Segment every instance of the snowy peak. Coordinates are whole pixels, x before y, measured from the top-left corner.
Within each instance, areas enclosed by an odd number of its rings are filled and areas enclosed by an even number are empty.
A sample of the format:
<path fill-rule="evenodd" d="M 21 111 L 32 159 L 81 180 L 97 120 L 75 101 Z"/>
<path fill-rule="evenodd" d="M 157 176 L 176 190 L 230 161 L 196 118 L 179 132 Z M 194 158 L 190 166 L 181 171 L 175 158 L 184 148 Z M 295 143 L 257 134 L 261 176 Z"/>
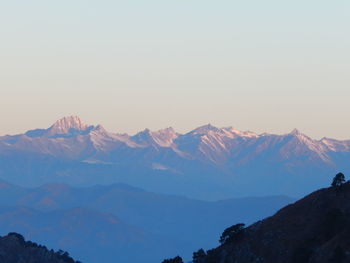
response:
<path fill-rule="evenodd" d="M 248 131 L 241 131 L 232 127 L 220 128 L 218 128 L 210 124 L 209 124 L 202 126 L 195 129 L 188 134 L 191 135 L 212 135 L 231 138 L 231 139 L 239 137 L 243 137 L 254 138 L 260 136 L 256 134 L 256 133 Z"/>
<path fill-rule="evenodd" d="M 287 134 L 287 136 L 292 136 L 292 137 L 297 139 L 301 141 L 306 143 L 309 142 L 313 142 L 314 140 L 310 138 L 301 132 L 297 129 L 293 129 L 290 133 Z"/>
<path fill-rule="evenodd" d="M 168 147 L 172 145 L 174 140 L 175 139 L 179 136 L 178 135 L 172 127 L 171 127 L 164 129 L 154 132 L 151 133 L 154 140 L 157 144 L 163 147 Z"/>
<path fill-rule="evenodd" d="M 109 132 L 101 125 L 96 125 L 98 126 L 94 126 L 92 130 L 92 132 L 99 134 L 108 135 L 109 135 Z"/>
<path fill-rule="evenodd" d="M 85 131 L 88 129 L 93 127 L 86 124 L 78 117 L 76 116 L 68 116 L 70 117 L 65 117 L 57 121 L 48 129 L 49 133 L 49 135 L 65 134 L 69 133 L 73 130 L 78 131 Z"/>
<path fill-rule="evenodd" d="M 65 132 L 70 129 L 83 130 L 87 129 L 89 126 L 84 123 L 79 117 L 75 116 L 68 116 L 70 117 L 65 117 L 55 122 L 50 128 L 51 130 L 55 130 Z"/>
<path fill-rule="evenodd" d="M 205 135 L 209 133 L 210 132 L 220 132 L 220 129 L 210 124 L 206 124 L 208 125 L 201 126 L 195 129 L 188 134 L 197 135 Z"/>
<path fill-rule="evenodd" d="M 284 135 L 266 135 L 263 137 L 273 145 L 279 145 L 278 152 L 281 158 L 285 160 L 295 158 L 302 156 L 307 159 L 315 161 L 316 160 L 320 161 L 327 163 L 332 163 L 327 153 L 327 148 L 323 144 L 318 141 L 313 139 L 302 133 L 299 130 L 295 129 L 290 132 Z M 270 148 L 271 148 L 271 145 L 265 144 Z M 272 139 L 272 141 L 269 140 Z"/>
<path fill-rule="evenodd" d="M 145 129 L 144 131 L 138 133 L 134 136 L 132 138 L 133 141 L 139 144 L 147 146 L 149 145 L 165 147 L 169 147 L 173 144 L 174 138 L 175 140 L 178 136 L 178 135 L 173 128 L 170 127 L 168 128 L 156 131 L 150 131 L 149 129 Z"/>
<path fill-rule="evenodd" d="M 222 128 L 223 134 L 224 132 L 226 136 L 230 138 L 243 137 L 250 138 L 254 138 L 259 137 L 259 135 L 253 132 L 249 131 L 241 131 L 232 127 Z"/>
<path fill-rule="evenodd" d="M 320 142 L 329 150 L 333 152 L 346 152 L 350 151 L 350 141 L 339 141 L 334 139 L 326 138 L 322 138 Z"/>
<path fill-rule="evenodd" d="M 261 135 L 248 131 L 241 131 L 232 127 L 218 128 L 210 124 L 204 125 L 184 134 L 179 134 L 172 127 L 155 131 L 147 129 L 131 137 L 126 134 L 109 133 L 100 125 L 94 126 L 85 124 L 79 117 L 71 116 L 56 121 L 50 128 L 33 130 L 17 135 L 0 137 L 0 152 L 12 150 L 17 151 L 38 152 L 55 156 L 63 156 L 67 158 L 81 158 L 108 161 L 109 155 L 122 154 L 117 158 L 126 158 L 128 154 L 142 150 L 149 147 L 152 152 L 156 149 L 159 153 L 164 152 L 165 159 L 170 152 L 180 158 L 196 160 L 213 163 L 221 166 L 226 163 L 243 163 L 260 158 L 261 152 L 275 160 L 295 160 L 301 157 L 305 160 L 321 160 L 327 163 L 331 163 L 332 155 L 337 152 L 346 153 L 350 152 L 350 141 L 339 141 L 325 138 L 321 140 L 315 140 L 295 129 L 291 132 L 282 135 L 266 134 Z M 157 159 L 155 163 L 159 163 Z"/>
<path fill-rule="evenodd" d="M 133 141 L 138 144 L 147 144 L 151 141 L 152 141 L 151 131 L 148 129 L 146 129 L 142 131 L 131 137 L 132 141 Z"/>
<path fill-rule="evenodd" d="M 298 130 L 296 129 L 293 130 L 293 131 L 288 134 L 287 135 L 287 136 L 291 136 L 293 139 L 293 140 L 305 145 L 306 146 L 310 149 L 314 151 L 320 152 L 324 151 L 322 145 L 320 145 L 319 141 L 317 141 L 309 137 Z"/>
<path fill-rule="evenodd" d="M 292 135 L 298 136 L 303 135 L 299 130 L 295 128 L 296 129 L 294 129 L 289 133 Z"/>

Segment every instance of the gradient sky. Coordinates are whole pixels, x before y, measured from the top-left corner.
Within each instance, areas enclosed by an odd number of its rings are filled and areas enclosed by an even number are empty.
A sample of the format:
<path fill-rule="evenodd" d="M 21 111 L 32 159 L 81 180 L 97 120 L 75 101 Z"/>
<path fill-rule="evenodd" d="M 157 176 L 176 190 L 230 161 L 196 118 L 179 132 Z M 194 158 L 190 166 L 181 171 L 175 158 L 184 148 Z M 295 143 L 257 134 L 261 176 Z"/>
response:
<path fill-rule="evenodd" d="M 350 140 L 350 15 L 350 1 L 295 0 L 291 1 L 276 0 L 218 1 L 175 0 L 109 1 L 67 0 L 55 1 L 45 0 L 17 1 L 2 1 L 0 9 L 0 106 L 1 134 L 22 132 L 29 129 L 49 126 L 57 119 L 67 115 L 77 115 L 90 124 L 101 124 L 111 131 L 134 133 L 145 128 L 156 129 L 171 126 L 182 133 L 207 122 L 217 126 L 232 126 L 239 129 L 259 132 L 286 133 L 296 127 L 313 138 L 330 137 Z"/>

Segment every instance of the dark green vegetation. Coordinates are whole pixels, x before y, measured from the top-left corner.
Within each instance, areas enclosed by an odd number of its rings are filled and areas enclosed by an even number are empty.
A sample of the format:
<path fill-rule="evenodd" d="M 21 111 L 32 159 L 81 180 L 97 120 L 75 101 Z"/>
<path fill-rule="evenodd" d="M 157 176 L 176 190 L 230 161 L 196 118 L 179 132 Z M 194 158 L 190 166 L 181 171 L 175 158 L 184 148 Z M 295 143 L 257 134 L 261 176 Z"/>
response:
<path fill-rule="evenodd" d="M 291 205 L 289 205 L 282 209 L 273 216 L 257 222 L 245 229 L 243 224 L 236 224 L 226 229 L 222 234 L 220 240 L 221 245 L 214 249 L 205 252 L 202 248 L 193 254 L 193 263 L 256 263 L 350 263 L 350 182 L 345 182 L 345 177 L 341 172 L 334 177 L 331 187 L 319 190 L 311 194 Z"/>
<path fill-rule="evenodd" d="M 169 259 L 165 259 L 162 263 L 183 263 L 183 261 L 181 257 L 179 256 L 174 257 L 176 258 Z"/>
<path fill-rule="evenodd" d="M 221 245 L 222 244 L 225 244 L 233 242 L 238 240 L 243 237 L 244 233 L 244 228 L 245 224 L 243 223 L 238 223 L 224 230 L 224 231 L 221 236 L 219 241 Z"/>
<path fill-rule="evenodd" d="M 338 173 L 333 179 L 333 181 L 331 185 L 334 187 L 338 187 L 345 183 L 345 177 L 343 173 Z"/>
<path fill-rule="evenodd" d="M 33 242 L 29 241 L 25 241 L 24 237 L 17 233 L 12 232 L 5 236 L 0 238 L 0 263 L 82 263 L 71 258 L 68 252 L 60 250 L 56 252 L 53 250 L 48 250 L 45 246 L 39 245 Z"/>
<path fill-rule="evenodd" d="M 204 262 L 205 259 L 207 255 L 205 251 L 203 249 L 199 249 L 198 251 L 193 253 L 193 263 L 200 263 Z"/>

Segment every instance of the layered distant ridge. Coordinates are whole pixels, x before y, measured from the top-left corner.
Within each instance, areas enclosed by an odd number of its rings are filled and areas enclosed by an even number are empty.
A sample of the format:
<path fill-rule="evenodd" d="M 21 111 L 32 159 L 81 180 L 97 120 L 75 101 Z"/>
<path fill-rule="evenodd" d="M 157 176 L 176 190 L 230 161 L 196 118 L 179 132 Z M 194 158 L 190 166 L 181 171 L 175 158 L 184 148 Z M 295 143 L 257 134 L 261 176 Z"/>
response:
<path fill-rule="evenodd" d="M 109 182 L 125 181 L 129 183 L 140 182 L 138 186 L 149 188 L 141 181 L 146 181 L 145 176 L 149 175 L 152 180 L 148 180 L 148 184 L 155 180 L 152 176 L 161 172 L 168 175 L 170 179 L 168 183 L 181 184 L 185 181 L 210 181 L 214 179 L 227 185 L 222 179 L 232 181 L 228 183 L 248 184 L 253 180 L 263 180 L 262 187 L 256 194 L 261 194 L 269 188 L 265 183 L 265 179 L 281 181 L 280 189 L 284 189 L 291 183 L 300 183 L 300 177 L 315 176 L 319 170 L 320 182 L 327 182 L 324 176 L 341 169 L 346 171 L 350 166 L 350 141 L 343 141 L 325 138 L 320 140 L 313 139 L 297 130 L 284 135 L 264 134 L 258 134 L 248 131 L 240 131 L 231 127 L 225 128 L 218 128 L 209 124 L 195 129 L 185 134 L 177 133 L 173 128 L 169 128 L 157 131 L 151 131 L 147 129 L 132 136 L 107 131 L 100 125 L 87 125 L 77 117 L 71 116 L 59 120 L 47 129 L 39 129 L 13 136 L 9 135 L 0 137 L 0 157 L 7 162 L 0 175 L 6 180 L 18 182 L 17 174 L 13 177 L 7 168 L 15 158 L 19 162 L 30 159 L 36 168 L 36 174 L 29 168 L 21 173 L 33 177 L 45 177 L 45 181 L 66 179 L 70 182 L 88 183 L 99 182 L 93 175 L 81 178 L 81 174 L 85 173 L 84 163 L 96 166 L 86 174 L 90 174 L 97 165 L 103 165 L 103 177 L 102 181 Z M 70 167 L 66 169 L 63 164 L 59 169 L 47 164 L 38 164 L 45 159 L 50 159 L 50 163 L 63 162 L 70 162 Z M 309 178 L 304 183 L 311 188 L 313 178 Z M 292 191 L 287 193 L 296 195 L 297 191 Z M 187 190 L 181 193 L 188 195 Z M 236 194 L 243 195 L 241 187 L 241 192 Z M 124 180 L 119 178 L 123 174 Z M 164 185 L 164 189 L 170 188 Z"/>

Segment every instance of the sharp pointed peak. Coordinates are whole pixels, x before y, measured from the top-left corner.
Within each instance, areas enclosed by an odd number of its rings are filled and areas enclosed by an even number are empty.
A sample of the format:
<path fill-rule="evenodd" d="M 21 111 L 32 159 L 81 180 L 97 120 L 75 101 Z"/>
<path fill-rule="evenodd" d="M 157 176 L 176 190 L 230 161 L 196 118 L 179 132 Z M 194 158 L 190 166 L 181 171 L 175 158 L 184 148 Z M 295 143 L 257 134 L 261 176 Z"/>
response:
<path fill-rule="evenodd" d="M 302 132 L 301 132 L 296 128 L 295 128 L 288 134 L 295 135 L 303 135 Z"/>
<path fill-rule="evenodd" d="M 220 129 L 216 127 L 209 123 L 208 124 L 201 126 L 197 128 L 190 132 L 192 134 L 206 134 L 211 131 L 216 131 L 214 132 L 220 131 Z"/>
<path fill-rule="evenodd" d="M 73 116 L 74 115 L 70 116 L 66 116 L 56 121 L 52 126 L 64 125 L 81 126 L 83 127 L 88 126 L 77 116 Z"/>
<path fill-rule="evenodd" d="M 107 130 L 101 125 L 99 124 L 96 126 L 95 126 L 94 130 L 105 131 Z"/>
<path fill-rule="evenodd" d="M 209 123 L 201 126 L 200 125 L 200 129 L 202 126 L 203 128 L 214 129 L 219 129 L 210 123 Z"/>
<path fill-rule="evenodd" d="M 85 130 L 89 131 L 89 130 L 96 135 L 97 134 L 103 135 L 107 135 L 111 134 L 101 125 L 99 124 L 95 126 L 89 126 L 88 129 Z"/>
<path fill-rule="evenodd" d="M 63 134 L 68 132 L 72 129 L 80 131 L 83 131 L 87 129 L 92 126 L 86 124 L 77 116 L 67 116 L 58 120 L 49 128 L 50 134 Z"/>
<path fill-rule="evenodd" d="M 310 142 L 315 141 L 314 139 L 301 132 L 301 131 L 297 129 L 294 129 L 289 133 L 284 136 L 291 136 L 299 140 L 306 142 L 306 141 Z"/>
<path fill-rule="evenodd" d="M 149 128 L 146 128 L 142 131 L 138 133 L 140 134 L 150 134 L 152 132 Z"/>
<path fill-rule="evenodd" d="M 147 128 L 146 128 L 143 130 L 138 132 L 131 137 L 149 136 L 151 135 L 151 130 Z"/>
<path fill-rule="evenodd" d="M 77 121 L 81 121 L 80 117 L 76 115 L 71 115 L 69 116 L 65 116 L 57 120 L 56 122 L 65 121 L 74 121 L 72 120 Z"/>

